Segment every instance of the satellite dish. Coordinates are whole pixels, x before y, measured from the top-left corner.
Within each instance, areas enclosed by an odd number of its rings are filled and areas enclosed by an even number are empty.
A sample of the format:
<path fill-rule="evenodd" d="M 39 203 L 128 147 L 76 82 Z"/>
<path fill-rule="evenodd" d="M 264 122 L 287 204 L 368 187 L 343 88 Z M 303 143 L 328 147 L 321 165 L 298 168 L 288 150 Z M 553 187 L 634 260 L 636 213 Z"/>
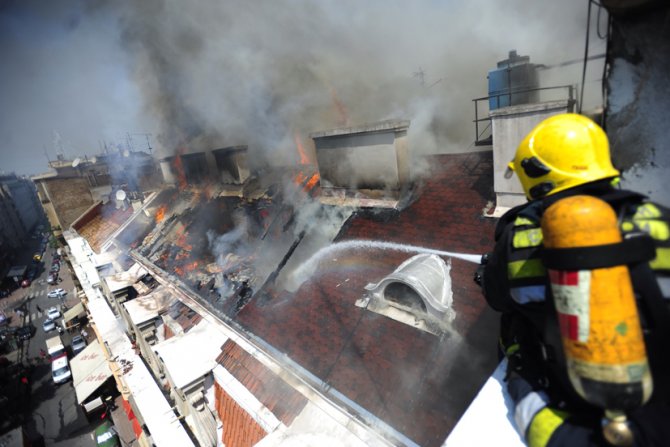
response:
<path fill-rule="evenodd" d="M 116 199 L 119 201 L 123 201 L 125 200 L 127 196 L 125 191 L 123 190 L 118 190 L 116 193 Z"/>
<path fill-rule="evenodd" d="M 125 157 L 129 157 L 130 153 L 128 150 L 124 150 L 123 152 L 123 156 Z"/>
<path fill-rule="evenodd" d="M 95 157 L 92 157 L 90 161 L 91 161 L 91 163 L 95 164 L 97 161 L 97 157 L 93 156 Z"/>
<path fill-rule="evenodd" d="M 81 162 L 81 160 L 78 156 L 77 159 L 76 157 L 74 161 L 73 159 L 72 166 L 73 168 L 78 166 Z"/>

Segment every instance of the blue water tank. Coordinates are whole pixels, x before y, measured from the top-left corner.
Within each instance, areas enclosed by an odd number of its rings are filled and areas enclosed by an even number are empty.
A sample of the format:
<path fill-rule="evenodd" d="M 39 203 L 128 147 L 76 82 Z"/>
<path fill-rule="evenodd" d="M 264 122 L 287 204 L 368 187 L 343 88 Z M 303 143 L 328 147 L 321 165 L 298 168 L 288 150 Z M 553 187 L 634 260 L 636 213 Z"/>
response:
<path fill-rule="evenodd" d="M 506 107 L 512 105 L 524 104 L 537 102 L 538 98 L 538 91 L 533 89 L 537 89 L 539 85 L 536 66 L 530 63 L 530 56 L 519 56 L 515 50 L 510 50 L 508 59 L 497 62 L 497 68 L 488 72 L 488 85 L 489 109 L 494 110 L 501 107 Z"/>

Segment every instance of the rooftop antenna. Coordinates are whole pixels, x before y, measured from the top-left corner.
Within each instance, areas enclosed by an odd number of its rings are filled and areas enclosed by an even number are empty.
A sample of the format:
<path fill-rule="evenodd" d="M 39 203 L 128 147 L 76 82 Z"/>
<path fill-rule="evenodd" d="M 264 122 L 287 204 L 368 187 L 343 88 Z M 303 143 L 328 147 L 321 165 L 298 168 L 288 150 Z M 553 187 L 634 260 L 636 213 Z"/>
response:
<path fill-rule="evenodd" d="M 48 155 L 48 152 L 45 144 L 43 144 L 43 148 L 45 156 L 46 157 L 49 164 L 50 164 L 51 161 Z"/>
<path fill-rule="evenodd" d="M 151 146 L 149 137 L 153 136 L 152 135 L 151 133 L 128 133 L 127 136 L 128 139 L 134 147 L 134 143 L 132 141 L 132 136 L 144 136 L 146 139 L 146 144 L 150 155 L 152 154 L 152 152 L 153 148 Z"/>
<path fill-rule="evenodd" d="M 131 152 L 133 151 L 133 147 L 132 138 L 131 134 L 127 132 L 126 135 L 126 141 L 127 149 L 130 153 Z"/>
<path fill-rule="evenodd" d="M 419 67 L 418 71 L 414 72 L 412 76 L 418 79 L 422 87 L 425 86 L 425 73 L 421 67 Z"/>

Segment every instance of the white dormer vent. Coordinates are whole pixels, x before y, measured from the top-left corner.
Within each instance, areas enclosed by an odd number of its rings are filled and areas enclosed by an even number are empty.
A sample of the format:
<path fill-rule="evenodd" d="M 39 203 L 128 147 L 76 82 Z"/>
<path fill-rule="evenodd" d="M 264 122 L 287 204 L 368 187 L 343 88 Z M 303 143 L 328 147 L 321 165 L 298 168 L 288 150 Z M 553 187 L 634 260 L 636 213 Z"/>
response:
<path fill-rule="evenodd" d="M 440 336 L 447 333 L 449 323 L 453 320 L 454 314 L 451 308 L 453 299 L 450 274 L 451 261 L 446 262 L 437 255 L 420 254 L 406 260 L 392 273 L 375 284 L 367 284 L 364 296 L 356 302 L 356 305 L 427 332 Z"/>

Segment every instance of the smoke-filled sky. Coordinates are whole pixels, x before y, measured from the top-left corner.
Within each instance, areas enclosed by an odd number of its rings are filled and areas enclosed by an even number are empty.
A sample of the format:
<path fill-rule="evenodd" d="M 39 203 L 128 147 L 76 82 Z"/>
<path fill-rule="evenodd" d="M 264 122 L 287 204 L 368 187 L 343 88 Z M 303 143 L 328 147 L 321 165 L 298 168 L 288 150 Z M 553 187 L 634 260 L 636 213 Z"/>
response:
<path fill-rule="evenodd" d="M 545 1 L 509 0 L 504 2 L 435 0 L 241 1 L 68 1 L 0 0 L 0 97 L 3 101 L 0 118 L 0 171 L 34 174 L 47 171 L 47 158 L 54 160 L 59 152 L 69 159 L 117 149 L 147 150 L 147 133 L 153 152 L 161 156 L 180 150 L 193 151 L 248 143 L 254 158 L 272 163 L 290 163 L 296 159 L 295 133 L 307 140 L 308 132 L 393 118 L 411 120 L 410 145 L 416 152 L 460 152 L 470 149 L 474 138 L 472 98 L 487 96 L 487 73 L 514 48 L 533 62 L 550 65 L 583 57 L 588 0 Z M 589 64 L 585 107 L 599 105 L 602 59 Z M 544 84 L 580 83 L 581 63 L 563 69 L 543 70 Z M 596 37 L 596 13 L 593 9 L 590 55 L 604 53 L 604 42 Z"/>

